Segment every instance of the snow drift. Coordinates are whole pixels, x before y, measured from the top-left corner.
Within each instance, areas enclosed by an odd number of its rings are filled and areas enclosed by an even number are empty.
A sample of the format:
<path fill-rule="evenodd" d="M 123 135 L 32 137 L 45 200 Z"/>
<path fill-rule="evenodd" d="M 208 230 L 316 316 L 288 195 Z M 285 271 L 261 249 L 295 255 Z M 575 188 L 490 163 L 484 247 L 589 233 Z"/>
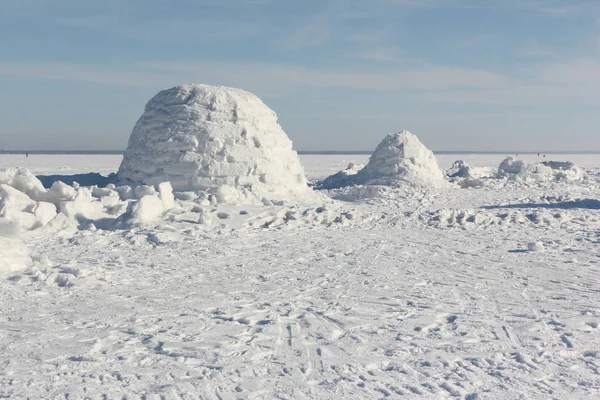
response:
<path fill-rule="evenodd" d="M 0 273 L 12 272 L 24 269 L 31 263 L 31 259 L 29 255 L 29 251 L 25 244 L 20 239 L 20 228 L 18 224 L 4 218 L 0 218 Z"/>
<path fill-rule="evenodd" d="M 562 180 L 579 180 L 583 178 L 583 172 L 581 168 L 574 163 L 569 161 L 562 162 L 558 161 L 545 161 L 540 164 L 542 164 L 553 169 L 555 179 Z"/>
<path fill-rule="evenodd" d="M 519 181 L 530 181 L 541 182 L 555 180 L 580 180 L 583 176 L 583 172 L 578 166 L 571 162 L 567 162 L 547 161 L 538 163 L 528 164 L 521 160 L 517 160 L 512 157 L 508 157 L 502 161 L 498 168 L 498 176 Z"/>
<path fill-rule="evenodd" d="M 133 129 L 118 175 L 119 180 L 132 183 L 152 185 L 167 181 L 171 183 L 175 191 L 201 190 L 215 195 L 220 203 L 261 203 L 264 197 L 268 200 L 293 200 L 297 202 L 313 198 L 314 194 L 308 186 L 297 154 L 292 148 L 292 143 L 278 123 L 276 114 L 256 96 L 243 90 L 228 87 L 190 84 L 161 91 L 148 102 L 144 112 Z"/>
<path fill-rule="evenodd" d="M 420 187 L 439 187 L 445 185 L 444 175 L 432 151 L 422 144 L 416 136 L 407 130 L 387 135 L 372 154 L 367 165 L 356 173 L 352 169 L 340 172 L 327 178 L 318 184 L 318 187 L 325 189 L 332 189 L 352 185 L 378 185 L 396 187 L 404 185 L 410 185 Z"/>

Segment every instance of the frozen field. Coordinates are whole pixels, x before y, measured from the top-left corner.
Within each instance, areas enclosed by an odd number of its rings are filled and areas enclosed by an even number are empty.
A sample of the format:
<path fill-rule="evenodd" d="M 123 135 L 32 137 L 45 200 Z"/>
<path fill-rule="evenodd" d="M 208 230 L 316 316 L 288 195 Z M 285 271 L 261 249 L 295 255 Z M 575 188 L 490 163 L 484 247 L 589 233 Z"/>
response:
<path fill-rule="evenodd" d="M 63 399 L 355 399 L 406 398 L 519 399 L 600 399 L 600 155 L 546 155 L 548 160 L 570 160 L 585 168 L 586 179 L 574 182 L 558 181 L 535 183 L 495 182 L 477 189 L 461 189 L 457 186 L 434 190 L 412 189 L 370 192 L 332 191 L 324 193 L 336 199 L 319 208 L 215 206 L 212 224 L 197 224 L 189 212 L 173 213 L 167 220 L 130 229 L 91 229 L 34 230 L 22 236 L 36 260 L 30 269 L 0 277 L 0 398 Z M 0 167 L 26 167 L 37 175 L 69 175 L 96 172 L 106 175 L 117 170 L 122 156 L 0 155 Z M 343 169 L 349 162 L 366 163 L 365 156 L 299 156 L 311 182 Z M 503 155 L 438 155 L 442 169 L 460 158 L 477 167 L 498 167 Z M 523 155 L 524 160 L 537 161 L 537 155 Z"/>

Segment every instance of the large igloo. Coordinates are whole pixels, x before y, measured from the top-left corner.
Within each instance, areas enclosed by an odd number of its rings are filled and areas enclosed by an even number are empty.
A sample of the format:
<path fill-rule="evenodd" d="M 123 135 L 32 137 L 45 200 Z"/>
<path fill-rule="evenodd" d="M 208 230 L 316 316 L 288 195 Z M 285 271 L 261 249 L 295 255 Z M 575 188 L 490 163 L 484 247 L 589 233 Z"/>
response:
<path fill-rule="evenodd" d="M 316 196 L 308 186 L 297 154 L 292 148 L 292 143 L 278 123 L 276 114 L 256 96 L 240 89 L 200 84 L 188 84 L 161 91 L 148 102 L 142 115 L 133 129 L 118 175 L 121 183 L 154 185 L 168 180 L 176 191 L 200 190 L 215 194 L 220 201 L 230 203 L 254 203 L 277 200 L 300 202 L 313 200 Z"/>
<path fill-rule="evenodd" d="M 342 171 L 323 180 L 318 186 L 325 189 L 330 189 L 353 185 L 378 185 L 395 187 L 406 185 L 421 187 L 440 187 L 447 184 L 433 152 L 421 143 L 417 136 L 405 130 L 400 132 L 387 135 L 377 147 L 366 166 L 356 173 L 351 174 L 346 171 Z"/>

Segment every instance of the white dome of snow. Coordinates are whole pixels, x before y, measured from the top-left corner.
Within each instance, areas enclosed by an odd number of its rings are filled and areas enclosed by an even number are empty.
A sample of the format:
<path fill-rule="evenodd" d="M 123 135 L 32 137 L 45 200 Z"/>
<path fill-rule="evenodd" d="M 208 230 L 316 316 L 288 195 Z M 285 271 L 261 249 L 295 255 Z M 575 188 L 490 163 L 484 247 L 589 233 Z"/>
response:
<path fill-rule="evenodd" d="M 405 184 L 423 187 L 441 187 L 447 184 L 443 173 L 438 164 L 433 152 L 423 145 L 415 135 L 408 131 L 402 131 L 397 133 L 387 135 L 378 146 L 370 158 L 368 164 L 358 171 L 355 165 L 351 165 L 345 170 L 332 175 L 317 183 L 316 187 L 323 189 L 332 189 L 355 185 L 377 185 L 397 187 Z"/>
<path fill-rule="evenodd" d="M 502 161 L 498 168 L 498 175 L 501 177 L 506 177 L 513 180 L 524 181 L 534 181 L 541 182 L 555 180 L 579 180 L 583 178 L 583 170 L 572 162 L 545 161 L 540 163 L 528 164 L 520 160 L 516 160 L 512 157 L 508 157 Z"/>
<path fill-rule="evenodd" d="M 423 145 L 415 135 L 408 131 L 401 132 L 387 135 L 372 154 L 368 163 L 356 176 L 358 184 L 373 185 L 398 186 L 408 183 L 417 186 L 441 186 L 445 184 L 444 175 L 438 164 L 437 160 L 432 151 Z"/>
<path fill-rule="evenodd" d="M 144 112 L 133 129 L 118 175 L 120 180 L 137 184 L 154 184 L 170 181 L 175 191 L 200 190 L 215 194 L 219 202 L 236 203 L 259 203 L 265 198 L 269 200 L 292 200 L 296 202 L 310 201 L 316 196 L 308 186 L 297 154 L 292 148 L 292 143 L 278 123 L 276 114 L 256 96 L 240 89 L 218 86 L 190 84 L 161 91 L 148 102 Z"/>
<path fill-rule="evenodd" d="M 582 169 L 574 163 L 569 161 L 562 162 L 558 161 L 545 161 L 540 163 L 550 168 L 554 171 L 555 179 L 562 180 L 580 180 L 583 178 L 584 174 Z"/>

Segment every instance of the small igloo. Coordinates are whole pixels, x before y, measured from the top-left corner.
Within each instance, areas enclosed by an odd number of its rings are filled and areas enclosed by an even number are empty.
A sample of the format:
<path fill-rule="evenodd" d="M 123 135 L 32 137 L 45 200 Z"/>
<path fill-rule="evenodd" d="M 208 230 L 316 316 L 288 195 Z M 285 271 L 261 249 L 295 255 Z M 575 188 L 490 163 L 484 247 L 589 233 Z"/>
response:
<path fill-rule="evenodd" d="M 214 194 L 220 202 L 233 203 L 258 203 L 264 200 L 292 200 L 296 202 L 313 199 L 315 195 L 308 186 L 297 154 L 292 148 L 292 143 L 278 123 L 276 114 L 256 96 L 240 89 L 200 84 L 188 84 L 161 91 L 148 102 L 144 112 L 134 127 L 118 173 L 121 183 L 154 185 L 166 181 L 171 183 L 175 191 L 199 190 Z"/>
<path fill-rule="evenodd" d="M 404 185 L 409 185 L 421 187 L 441 187 L 448 183 L 444 180 L 444 174 L 440 168 L 433 152 L 423 145 L 415 135 L 405 130 L 400 132 L 387 135 L 377 147 L 371 156 L 367 165 L 355 174 L 349 174 L 343 171 L 327 178 L 318 184 L 319 188 L 330 189 L 353 185 L 378 185 L 396 187 Z"/>
<path fill-rule="evenodd" d="M 363 184 L 375 185 L 398 186 L 404 183 L 408 183 L 418 186 L 438 186 L 445 181 L 444 176 L 432 151 L 422 144 L 416 136 L 407 130 L 387 135 L 377 147 L 366 166 L 357 174 L 357 180 Z"/>

